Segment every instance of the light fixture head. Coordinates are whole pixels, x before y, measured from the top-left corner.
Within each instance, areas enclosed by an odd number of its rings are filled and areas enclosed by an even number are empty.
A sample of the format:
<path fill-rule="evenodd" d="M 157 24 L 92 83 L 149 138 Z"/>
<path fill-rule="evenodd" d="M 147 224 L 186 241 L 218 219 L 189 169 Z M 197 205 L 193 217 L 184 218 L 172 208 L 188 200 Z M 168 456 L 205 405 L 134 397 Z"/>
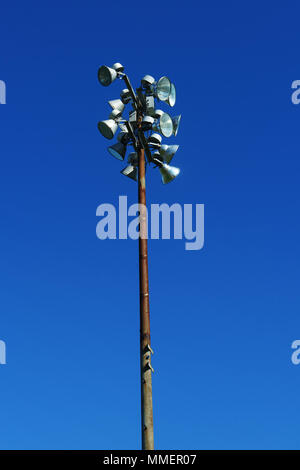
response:
<path fill-rule="evenodd" d="M 137 167 L 136 167 L 132 165 L 128 165 L 128 166 L 124 168 L 121 172 L 123 175 L 127 176 L 135 181 L 139 180 L 138 179 L 138 171 Z"/>
<path fill-rule="evenodd" d="M 117 121 L 121 118 L 122 114 L 122 111 L 120 109 L 114 108 L 111 113 L 109 117 L 109 118 L 114 120 Z"/>
<path fill-rule="evenodd" d="M 131 98 L 130 91 L 127 89 L 123 89 L 120 95 L 120 97 L 123 103 L 126 104 L 130 102 Z"/>
<path fill-rule="evenodd" d="M 171 92 L 171 82 L 168 77 L 164 76 L 160 78 L 155 86 L 155 93 L 158 99 L 162 101 L 166 101 L 169 97 Z"/>
<path fill-rule="evenodd" d="M 109 147 L 108 148 L 109 153 L 117 159 L 123 161 L 125 157 L 126 151 L 126 146 L 123 144 L 119 142 Z"/>
<path fill-rule="evenodd" d="M 148 140 L 148 144 L 153 145 L 160 145 L 162 140 L 162 138 L 160 134 L 154 133 L 153 134 L 149 136 Z"/>
<path fill-rule="evenodd" d="M 112 66 L 114 70 L 117 70 L 115 71 L 119 73 L 120 71 L 121 73 L 124 72 L 124 67 L 123 65 L 119 63 L 114 63 L 116 64 L 112 64 L 114 65 Z"/>
<path fill-rule="evenodd" d="M 118 124 L 113 119 L 110 119 L 106 120 L 98 122 L 98 128 L 100 132 L 104 137 L 108 139 L 112 139 L 114 136 L 118 128 Z"/>
<path fill-rule="evenodd" d="M 169 164 L 177 151 L 179 147 L 179 145 L 161 145 L 160 149 L 159 151 L 162 158 L 162 161 L 167 164 Z"/>
<path fill-rule="evenodd" d="M 151 76 L 150 75 L 146 75 L 142 78 L 141 83 L 142 87 L 147 89 L 151 87 L 155 83 L 155 79 Z"/>
<path fill-rule="evenodd" d="M 159 149 L 154 150 L 151 155 L 152 157 L 152 162 L 160 167 L 163 163 L 164 163 L 161 155 Z"/>
<path fill-rule="evenodd" d="M 176 136 L 178 132 L 179 126 L 181 119 L 181 115 L 177 115 L 179 116 L 176 116 L 172 118 L 173 126 L 173 135 Z"/>
<path fill-rule="evenodd" d="M 127 128 L 123 120 L 123 123 L 121 119 L 119 122 L 118 120 L 118 125 L 121 132 L 127 132 Z"/>
<path fill-rule="evenodd" d="M 113 68 L 108 67 L 104 65 L 103 65 L 99 68 L 98 73 L 98 79 L 101 84 L 101 85 L 106 86 L 110 85 L 117 77 L 117 71 Z"/>
<path fill-rule="evenodd" d="M 157 118 L 161 117 L 164 113 L 165 112 L 159 109 L 155 109 L 153 114 L 155 118 Z"/>
<path fill-rule="evenodd" d="M 180 173 L 180 169 L 169 165 L 164 163 L 160 166 L 159 170 L 161 174 L 163 184 L 167 184 L 170 182 Z"/>
<path fill-rule="evenodd" d="M 171 87 L 169 96 L 167 100 L 165 101 L 169 106 L 173 107 L 175 105 L 176 101 L 176 89 L 174 84 L 172 83 L 171 82 Z"/>
<path fill-rule="evenodd" d="M 116 109 L 120 111 L 122 113 L 125 107 L 125 106 L 121 99 L 117 99 L 109 101 L 109 105 L 110 105 L 112 109 Z"/>
<path fill-rule="evenodd" d="M 144 131 L 149 130 L 151 129 L 154 122 L 154 118 L 150 116 L 147 115 L 143 117 L 142 122 L 142 128 Z"/>
<path fill-rule="evenodd" d="M 128 132 L 126 131 L 122 131 L 118 134 L 117 138 L 118 142 L 122 143 L 126 145 L 130 140 L 130 136 Z"/>
<path fill-rule="evenodd" d="M 138 164 L 138 156 L 136 152 L 131 152 L 128 156 L 128 163 L 134 166 L 137 166 Z"/>
<path fill-rule="evenodd" d="M 172 118 L 167 113 L 163 113 L 154 123 L 152 126 L 152 129 L 157 132 L 160 132 L 163 136 L 168 137 L 172 136 L 173 130 L 173 125 Z"/>

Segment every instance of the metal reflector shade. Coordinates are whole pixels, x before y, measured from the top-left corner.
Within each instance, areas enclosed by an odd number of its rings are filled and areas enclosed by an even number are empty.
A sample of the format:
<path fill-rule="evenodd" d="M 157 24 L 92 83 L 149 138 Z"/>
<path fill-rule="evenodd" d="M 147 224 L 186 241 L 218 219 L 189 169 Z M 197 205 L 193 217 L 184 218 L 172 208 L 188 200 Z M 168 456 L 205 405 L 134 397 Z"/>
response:
<path fill-rule="evenodd" d="M 123 89 L 120 95 L 121 99 L 124 104 L 128 104 L 126 103 L 130 102 L 131 98 L 130 91 L 127 89 Z"/>
<path fill-rule="evenodd" d="M 166 101 L 169 97 L 171 92 L 171 84 L 170 80 L 166 77 L 164 76 L 159 79 L 156 86 L 156 95 L 158 99 L 162 101 Z"/>
<path fill-rule="evenodd" d="M 162 158 L 165 163 L 169 164 L 173 157 L 177 151 L 179 147 L 179 145 L 162 145 L 160 148 L 160 154 Z"/>
<path fill-rule="evenodd" d="M 142 78 L 141 83 L 143 87 L 147 88 L 154 84 L 155 83 L 155 79 L 151 76 L 150 75 L 146 75 Z"/>
<path fill-rule="evenodd" d="M 167 113 L 163 113 L 161 117 L 153 124 L 152 129 L 159 132 L 164 136 L 166 137 L 170 137 L 172 135 L 173 131 L 173 123 L 171 118 Z"/>
<path fill-rule="evenodd" d="M 148 142 L 150 144 L 161 144 L 162 138 L 159 134 L 155 133 L 153 133 L 150 137 L 149 135 Z"/>
<path fill-rule="evenodd" d="M 159 170 L 161 174 L 163 184 L 166 184 L 170 182 L 180 173 L 180 169 L 172 166 L 166 165 L 168 164 L 163 164 L 159 169 Z"/>
<path fill-rule="evenodd" d="M 118 124 L 112 119 L 107 120 L 101 121 L 98 124 L 98 128 L 100 132 L 104 137 L 108 139 L 112 139 L 114 136 L 118 128 Z"/>
<path fill-rule="evenodd" d="M 179 126 L 181 119 L 181 115 L 177 116 L 176 116 L 172 118 L 173 126 L 173 135 L 176 136 L 178 132 Z"/>
<path fill-rule="evenodd" d="M 113 100 L 109 101 L 109 105 L 110 105 L 112 109 L 116 109 L 120 111 L 122 113 L 125 107 L 124 103 L 120 100 L 122 99 L 115 99 L 117 100 Z"/>
<path fill-rule="evenodd" d="M 98 71 L 98 79 L 100 83 L 104 86 L 107 86 L 111 84 L 117 77 L 117 73 L 114 69 L 103 65 L 103 66 L 100 67 Z"/>
<path fill-rule="evenodd" d="M 142 122 L 142 126 L 143 130 L 149 130 L 151 129 L 154 122 L 154 118 L 146 115 L 146 116 L 143 117 Z"/>
<path fill-rule="evenodd" d="M 160 118 L 164 113 L 165 112 L 159 109 L 155 109 L 154 114 L 153 114 L 155 118 Z"/>
<path fill-rule="evenodd" d="M 131 152 L 128 157 L 128 163 L 129 163 L 134 166 L 136 166 L 138 163 L 138 156 L 136 152 Z"/>
<path fill-rule="evenodd" d="M 127 144 L 129 142 L 130 138 L 130 136 L 128 132 L 126 131 L 122 131 L 118 134 L 117 139 L 120 143 Z"/>
<path fill-rule="evenodd" d="M 113 63 L 113 69 L 114 69 L 118 72 L 122 72 L 124 71 L 124 67 L 123 65 L 119 63 L 115 63 L 114 65 Z"/>
<path fill-rule="evenodd" d="M 130 178 L 136 181 L 138 180 L 138 169 L 132 165 L 129 165 L 121 171 L 122 174 L 129 177 Z"/>
<path fill-rule="evenodd" d="M 152 154 L 152 160 L 155 165 L 161 166 L 162 163 L 164 163 L 163 159 L 159 151 L 160 150 L 155 150 Z"/>
<path fill-rule="evenodd" d="M 118 125 L 122 133 L 123 132 L 127 132 L 127 128 L 126 125 L 122 122 L 118 122 Z"/>
<path fill-rule="evenodd" d="M 176 101 L 176 91 L 175 86 L 172 82 L 171 84 L 171 87 L 170 94 L 167 100 L 166 99 L 166 103 L 172 107 L 175 105 Z"/>
<path fill-rule="evenodd" d="M 109 153 L 117 159 L 120 160 L 124 160 L 126 152 L 126 146 L 119 142 L 120 143 L 117 143 L 112 146 L 108 147 L 108 149 Z"/>
<path fill-rule="evenodd" d="M 117 120 L 121 118 L 122 113 L 123 112 L 116 108 L 114 108 L 111 113 L 109 117 L 110 119 Z"/>

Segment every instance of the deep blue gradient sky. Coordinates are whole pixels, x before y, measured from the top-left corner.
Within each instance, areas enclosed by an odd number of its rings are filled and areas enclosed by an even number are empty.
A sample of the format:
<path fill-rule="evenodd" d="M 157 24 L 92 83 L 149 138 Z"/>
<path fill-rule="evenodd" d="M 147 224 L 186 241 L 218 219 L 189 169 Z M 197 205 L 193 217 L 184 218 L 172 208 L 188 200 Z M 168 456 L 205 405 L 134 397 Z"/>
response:
<path fill-rule="evenodd" d="M 99 241 L 96 237 L 96 207 L 103 202 L 116 204 L 120 195 L 128 195 L 129 204 L 137 201 L 137 186 L 119 173 L 123 166 L 105 151 L 109 143 L 98 133 L 97 122 L 109 114 L 108 99 L 117 98 L 123 84 L 118 81 L 105 90 L 97 81 L 97 69 L 102 64 L 123 63 L 135 87 L 146 72 L 158 78 L 167 74 L 176 84 L 178 98 L 172 114 L 183 113 L 181 127 L 175 142 L 181 146 L 173 161 L 183 171 L 173 183 L 163 186 L 155 170 L 148 171 L 148 203 L 205 203 L 205 247 L 200 251 L 185 251 L 183 241 L 150 240 L 150 299 L 154 374 L 153 382 L 156 449 L 300 448 L 299 429 L 299 402 L 300 366 L 291 364 L 291 342 L 300 338 L 299 263 L 299 208 L 300 107 L 291 103 L 291 82 L 300 78 L 299 55 L 299 4 L 292 2 L 205 2 L 152 3 L 131 1 L 129 8 L 123 1 L 53 2 L 4 2 L 0 11 L 0 79 L 7 83 L 7 105 L 0 105 L 1 199 L 1 307 L 0 338 L 7 343 L 7 365 L 0 365 L 0 449 L 131 449 L 140 447 L 138 304 L 138 245 L 132 240 Z"/>

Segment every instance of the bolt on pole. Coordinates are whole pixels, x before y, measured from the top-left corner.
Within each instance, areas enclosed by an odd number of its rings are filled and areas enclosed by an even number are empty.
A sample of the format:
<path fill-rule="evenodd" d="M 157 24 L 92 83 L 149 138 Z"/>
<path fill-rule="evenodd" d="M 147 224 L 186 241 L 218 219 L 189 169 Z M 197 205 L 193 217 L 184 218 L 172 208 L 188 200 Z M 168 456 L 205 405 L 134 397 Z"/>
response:
<path fill-rule="evenodd" d="M 139 147 L 138 180 L 138 197 L 140 213 L 139 222 L 140 222 L 139 251 L 139 267 L 140 289 L 140 356 L 141 378 L 141 406 L 142 428 L 142 450 L 154 450 L 153 417 L 152 388 L 151 344 L 150 331 L 149 289 L 148 276 L 147 230 L 146 197 L 145 174 L 145 166 L 144 149 Z"/>

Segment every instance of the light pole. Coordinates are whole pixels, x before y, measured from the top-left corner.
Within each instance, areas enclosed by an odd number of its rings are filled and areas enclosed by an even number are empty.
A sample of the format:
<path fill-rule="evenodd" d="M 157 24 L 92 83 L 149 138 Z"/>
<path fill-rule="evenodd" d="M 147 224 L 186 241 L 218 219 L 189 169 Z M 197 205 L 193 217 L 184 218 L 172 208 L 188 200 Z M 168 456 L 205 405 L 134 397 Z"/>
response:
<path fill-rule="evenodd" d="M 138 201 L 140 205 L 140 214 L 139 219 L 140 223 L 139 252 L 139 268 L 140 290 L 140 350 L 141 384 L 141 397 L 142 439 L 142 449 L 154 449 L 153 422 L 152 385 L 151 347 L 150 326 L 149 295 L 148 270 L 147 228 L 146 203 L 145 168 L 144 148 L 139 148 L 138 173 Z"/>
<path fill-rule="evenodd" d="M 175 87 L 166 76 L 162 77 L 156 82 L 152 76 L 146 74 L 141 81 L 141 85 L 135 92 L 132 87 L 129 78 L 124 72 L 124 67 L 117 62 L 111 67 L 101 66 L 98 71 L 99 82 L 104 86 L 108 86 L 117 78 L 124 80 L 127 88 L 122 90 L 120 99 L 109 101 L 112 110 L 109 119 L 98 123 L 98 129 L 105 138 L 112 139 L 119 128 L 118 142 L 108 148 L 111 155 L 120 160 L 124 161 L 128 145 L 132 146 L 134 150 L 128 157 L 128 165 L 120 172 L 138 182 L 139 222 L 139 273 L 140 295 L 140 353 L 141 387 L 142 450 L 154 450 L 152 387 L 152 375 L 151 354 L 153 354 L 151 347 L 150 324 L 147 239 L 148 235 L 147 219 L 146 196 L 145 165 L 153 163 L 160 170 L 163 184 L 170 183 L 179 173 L 180 169 L 168 165 L 178 149 L 178 145 L 161 145 L 161 134 L 166 137 L 177 135 L 181 116 L 171 117 L 167 113 L 155 108 L 155 100 L 162 101 L 173 107 L 176 100 L 176 94 Z M 133 109 L 129 113 L 129 119 L 123 119 L 122 114 L 127 103 L 131 103 Z"/>

